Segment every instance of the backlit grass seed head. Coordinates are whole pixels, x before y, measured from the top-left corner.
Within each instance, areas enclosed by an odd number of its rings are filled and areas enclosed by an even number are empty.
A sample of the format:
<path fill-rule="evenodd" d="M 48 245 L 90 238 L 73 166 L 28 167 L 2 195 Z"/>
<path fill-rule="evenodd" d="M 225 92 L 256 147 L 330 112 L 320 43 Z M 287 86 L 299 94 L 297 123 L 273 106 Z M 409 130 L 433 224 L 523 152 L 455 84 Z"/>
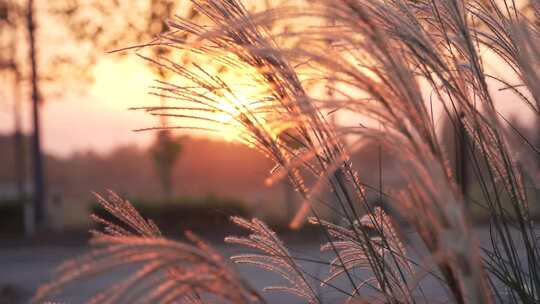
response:
<path fill-rule="evenodd" d="M 56 280 L 39 288 L 33 300 L 36 304 L 46 299 L 50 299 L 67 290 L 77 282 L 82 283 L 130 267 L 136 268 L 121 280 L 98 291 L 87 299 L 87 303 L 204 303 L 203 299 L 219 300 L 220 303 L 250 303 L 262 301 L 259 295 L 250 288 L 217 252 L 209 245 L 191 233 L 186 234 L 187 242 L 174 241 L 163 238 L 155 225 L 150 221 L 144 220 L 131 204 L 110 191 L 108 200 L 96 194 L 100 203 L 120 224 L 116 224 L 102 219 L 97 222 L 106 225 L 103 232 L 95 233 L 91 241 L 93 248 L 91 252 L 76 259 L 66 262 L 57 269 Z"/>

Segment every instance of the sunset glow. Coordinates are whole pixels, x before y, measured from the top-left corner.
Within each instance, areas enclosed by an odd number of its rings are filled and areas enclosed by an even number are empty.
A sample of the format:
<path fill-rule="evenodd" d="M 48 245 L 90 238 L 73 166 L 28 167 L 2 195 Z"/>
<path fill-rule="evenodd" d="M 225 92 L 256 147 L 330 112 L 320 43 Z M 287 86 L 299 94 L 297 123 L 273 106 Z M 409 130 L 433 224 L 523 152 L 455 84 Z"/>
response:
<path fill-rule="evenodd" d="M 90 149 L 106 152 L 118 145 L 131 144 L 139 146 L 148 146 L 153 138 L 153 132 L 144 132 L 134 133 L 132 130 L 160 125 L 159 119 L 138 111 L 128 111 L 132 107 L 156 106 L 160 104 L 160 98 L 149 94 L 156 83 L 157 75 L 144 60 L 128 52 L 122 55 L 103 52 L 97 58 L 96 64 L 90 67 L 93 82 L 89 83 L 75 76 L 54 85 L 53 94 L 45 101 L 42 114 L 44 145 L 47 150 L 59 155 L 67 155 L 75 151 Z M 218 132 L 207 132 L 183 130 L 181 133 L 239 142 L 242 132 L 234 118 L 239 115 L 238 104 L 254 107 L 250 102 L 264 98 L 267 94 L 248 75 L 254 71 L 247 70 L 219 74 L 235 88 L 235 96 L 223 96 L 219 103 L 224 111 L 209 117 L 217 122 L 226 122 L 228 126 L 220 125 Z M 534 121 L 534 114 L 520 103 L 516 103 L 517 98 L 511 90 L 498 90 L 500 85 L 488 79 L 492 84 L 493 96 L 501 113 L 508 117 L 512 116 L 519 117 L 529 125 Z M 497 77 L 504 78 L 510 83 L 517 83 L 516 77 L 501 63 L 501 59 L 488 52 L 483 52 L 487 68 L 491 67 Z M 0 110 L 0 131 L 11 132 L 14 124 L 12 113 L 13 101 L 9 92 L 4 91 L 3 96 L 8 102 L 3 104 Z M 355 125 L 363 118 L 345 111 L 334 113 L 340 124 L 347 126 Z M 271 134 L 277 134 L 293 125 L 293 123 L 274 119 L 267 119 L 267 128 Z M 43 44 L 42 57 L 47 58 L 57 51 L 56 46 L 66 34 L 64 30 L 54 34 L 54 45 Z M 218 73 L 218 66 L 207 58 L 199 62 L 211 74 Z M 30 117 L 27 113 L 28 106 L 25 101 L 21 107 L 25 113 L 22 117 L 24 130 L 30 131 Z M 198 120 L 189 122 L 191 126 L 215 128 L 217 124 Z M 51 16 L 46 16 L 40 21 L 53 29 L 60 27 Z M 169 82 L 182 86 L 183 81 L 173 76 Z M 77 52 L 80 45 L 72 44 L 68 49 L 72 52 Z M 166 105 L 180 106 L 179 101 L 169 100 Z M 171 125 L 187 122 L 170 118 Z M 371 75 L 367 69 L 359 69 L 367 75 Z M 28 92 L 24 92 L 24 98 L 29 98 Z M 49 39 L 48 32 L 41 36 Z M 433 106 L 438 113 L 438 104 Z M 249 6 L 258 1 L 250 1 Z M 143 10 L 147 8 L 137 8 Z"/>

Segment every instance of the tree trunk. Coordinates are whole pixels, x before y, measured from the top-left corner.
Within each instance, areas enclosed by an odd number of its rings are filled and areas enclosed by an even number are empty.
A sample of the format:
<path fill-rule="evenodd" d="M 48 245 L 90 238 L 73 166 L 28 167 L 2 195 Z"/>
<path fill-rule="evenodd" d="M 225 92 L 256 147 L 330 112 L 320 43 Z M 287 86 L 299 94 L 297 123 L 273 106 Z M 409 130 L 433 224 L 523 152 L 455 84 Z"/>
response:
<path fill-rule="evenodd" d="M 21 128 L 20 87 L 20 79 L 18 75 L 15 75 L 13 85 L 13 104 L 14 126 L 14 132 L 13 136 L 14 144 L 14 161 L 15 177 L 17 192 L 17 198 L 22 202 L 25 198 L 25 182 L 26 178 L 25 173 L 25 154 L 23 134 Z"/>
<path fill-rule="evenodd" d="M 27 15 L 27 23 L 29 38 L 29 58 L 31 65 L 31 79 L 32 101 L 32 121 L 33 125 L 32 148 L 33 170 L 33 181 L 34 185 L 33 194 L 36 226 L 44 225 L 46 219 L 45 192 L 45 187 L 43 167 L 43 161 L 40 138 L 40 98 L 38 82 L 37 59 L 36 41 L 35 34 L 34 5 L 34 0 L 28 0 Z"/>
<path fill-rule="evenodd" d="M 22 101 L 20 92 L 21 88 L 21 81 L 19 71 L 15 69 L 14 71 L 13 92 L 13 101 L 14 105 L 13 109 L 14 121 L 14 156 L 14 167 L 17 192 L 17 200 L 22 204 L 23 212 L 23 224 L 25 235 L 29 236 L 33 235 L 35 231 L 34 207 L 28 199 L 26 191 L 27 174 L 26 161 L 26 142 L 22 131 L 21 122 L 21 103 Z"/>

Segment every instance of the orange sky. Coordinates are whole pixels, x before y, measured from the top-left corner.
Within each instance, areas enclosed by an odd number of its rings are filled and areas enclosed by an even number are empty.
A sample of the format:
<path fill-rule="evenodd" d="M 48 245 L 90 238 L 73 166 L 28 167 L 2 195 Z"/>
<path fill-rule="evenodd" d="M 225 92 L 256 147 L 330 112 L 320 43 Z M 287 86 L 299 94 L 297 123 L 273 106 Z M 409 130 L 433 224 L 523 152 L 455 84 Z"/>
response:
<path fill-rule="evenodd" d="M 141 146 L 146 146 L 152 141 L 153 135 L 152 131 L 144 132 L 131 132 L 135 129 L 158 125 L 157 119 L 139 111 L 128 111 L 129 107 L 159 104 L 159 99 L 148 94 L 149 88 L 153 83 L 155 77 L 148 71 L 144 62 L 135 56 L 127 56 L 119 60 L 113 56 L 108 55 L 103 57 L 94 68 L 95 82 L 89 86 L 87 92 L 83 93 L 78 90 L 70 91 L 69 87 L 64 90 L 60 98 L 48 100 L 42 111 L 43 133 L 43 145 L 47 151 L 60 155 L 67 155 L 74 151 L 89 149 L 105 152 L 118 145 L 127 144 L 135 144 Z M 503 92 L 496 92 L 501 108 L 507 114 L 513 113 L 526 120 L 530 120 L 522 109 L 515 108 L 515 99 L 511 94 Z M 0 108 L 0 132 L 11 132 L 13 124 L 11 105 L 4 103 Z M 24 109 L 25 129 L 28 130 L 29 109 Z M 346 124 L 356 122 L 345 119 Z"/>
<path fill-rule="evenodd" d="M 94 67 L 93 71 L 96 81 L 88 86 L 84 94 L 80 89 L 75 89 L 68 83 L 57 84 L 63 92 L 56 98 L 49 98 L 42 110 L 43 136 L 43 145 L 46 151 L 60 155 L 67 155 L 73 152 L 88 149 L 105 152 L 118 145 L 127 144 L 135 144 L 141 146 L 147 146 L 153 139 L 153 132 L 131 132 L 135 129 L 154 126 L 158 125 L 158 120 L 142 112 L 126 110 L 130 107 L 153 105 L 159 104 L 159 99 L 148 94 L 155 77 L 148 71 L 146 63 L 141 59 L 133 55 L 126 56 L 121 59 L 114 55 L 104 54 Z M 501 92 L 494 90 L 502 110 L 506 114 L 514 113 L 523 120 L 530 121 L 531 114 L 526 115 L 523 108 L 515 107 L 516 101 L 509 91 Z M 0 133 L 12 132 L 13 127 L 12 106 L 11 102 L 0 103 Z M 23 110 L 25 130 L 29 130 L 30 111 L 26 106 Z M 340 120 L 347 124 L 356 124 L 357 118 L 346 118 L 342 116 Z M 500 64 L 495 60 L 490 60 L 489 64 L 495 71 Z M 5 85 L 0 92 L 0 98 L 5 99 L 10 97 L 4 91 Z M 506 73 L 498 71 L 501 76 Z M 0 80 L 5 83 L 4 79 Z"/>
<path fill-rule="evenodd" d="M 58 154 L 65 155 L 75 150 L 93 149 L 102 152 L 109 150 L 114 146 L 121 144 L 134 143 L 138 145 L 147 145 L 152 138 L 150 132 L 135 133 L 130 130 L 157 124 L 155 119 L 141 112 L 126 110 L 130 107 L 153 104 L 157 99 L 148 95 L 148 87 L 152 84 L 153 78 L 152 74 L 146 71 L 145 65 L 137 58 L 129 57 L 116 63 L 112 58 L 101 60 L 95 67 L 94 73 L 97 81 L 89 87 L 86 93 L 66 88 L 58 99 L 50 98 L 42 108 L 43 138 L 43 145 L 46 150 Z M 4 104 L 0 110 L 0 132 L 10 132 L 14 123 L 11 114 L 11 105 Z M 23 110 L 25 130 L 28 130 L 29 108 Z"/>

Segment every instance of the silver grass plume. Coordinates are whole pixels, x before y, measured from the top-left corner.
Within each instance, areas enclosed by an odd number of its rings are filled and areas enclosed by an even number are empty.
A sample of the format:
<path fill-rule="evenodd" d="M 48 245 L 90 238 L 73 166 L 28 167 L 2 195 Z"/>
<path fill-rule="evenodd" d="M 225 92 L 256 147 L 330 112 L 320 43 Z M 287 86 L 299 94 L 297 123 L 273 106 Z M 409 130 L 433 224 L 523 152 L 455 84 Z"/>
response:
<path fill-rule="evenodd" d="M 246 237 L 242 237 L 230 236 L 224 239 L 226 242 L 244 246 L 261 252 L 262 253 L 241 254 L 230 257 L 235 263 L 251 265 L 267 271 L 273 272 L 281 276 L 287 282 L 287 286 L 269 286 L 264 288 L 265 291 L 278 291 L 290 293 L 305 299 L 311 304 L 316 303 L 321 303 L 317 295 L 307 279 L 304 272 L 297 263 L 283 243 L 271 229 L 258 219 L 246 220 L 239 217 L 232 217 L 231 220 L 241 227 L 250 231 L 250 235 Z"/>
<path fill-rule="evenodd" d="M 155 44 L 189 51 L 211 58 L 213 62 L 244 77 L 234 79 L 237 83 L 244 81 L 243 87 L 259 88 L 243 100 L 239 95 L 242 89 L 235 83 L 194 63 L 192 69 L 176 63 L 167 58 L 146 58 L 181 77 L 187 84 L 159 83 L 156 94 L 182 104 L 171 107 L 148 107 L 143 109 L 154 115 L 177 117 L 180 124 L 169 128 L 190 129 L 218 132 L 224 128 L 233 129 L 237 132 L 239 140 L 259 151 L 274 161 L 278 167 L 274 172 L 291 180 L 296 189 L 304 198 L 305 202 L 294 221 L 293 226 L 300 226 L 310 208 L 313 193 L 305 181 L 309 178 L 317 178 L 334 168 L 350 175 L 350 163 L 341 143 L 307 93 L 293 63 L 288 60 L 259 16 L 252 16 L 239 1 L 227 1 L 207 0 L 194 2 L 196 9 L 208 19 L 209 24 L 200 24 L 184 19 L 174 19 L 169 22 L 172 31 L 161 36 Z M 192 121 L 202 120 L 211 126 L 202 128 L 191 125 Z M 227 117 L 224 122 L 212 114 Z M 361 192 L 360 187 L 355 183 L 354 191 Z"/>
<path fill-rule="evenodd" d="M 242 103 L 237 100 L 240 89 L 235 90 L 235 84 L 228 81 L 218 73 L 212 73 L 196 63 L 191 69 L 166 58 L 149 59 L 188 81 L 189 85 L 178 85 L 170 83 L 161 83 L 156 94 L 181 103 L 172 107 L 150 107 L 144 109 L 153 114 L 177 117 L 180 124 L 171 128 L 185 128 L 200 129 L 189 125 L 190 120 L 200 120 L 211 123 L 207 131 L 218 131 L 222 128 L 231 126 L 238 131 L 241 141 L 258 150 L 273 160 L 278 166 L 277 174 L 288 177 L 304 199 L 304 203 L 290 226 L 297 227 L 302 224 L 309 211 L 316 213 L 310 204 L 323 186 L 330 188 L 335 198 L 337 214 L 351 223 L 364 212 L 371 212 L 364 190 L 364 186 L 359 180 L 343 147 L 332 128 L 326 123 L 317 105 L 306 92 L 288 54 L 275 44 L 272 36 L 264 25 L 264 16 L 251 16 L 238 1 L 208 1 L 193 1 L 201 14 L 207 16 L 209 24 L 197 24 L 185 19 L 176 19 L 170 22 L 171 32 L 161 36 L 158 43 L 163 46 L 191 51 L 208 56 L 228 68 L 248 76 L 250 85 L 262 89 Z M 364 240 L 370 265 L 380 286 L 390 286 L 380 256 L 370 242 L 369 236 L 364 232 L 359 232 L 357 238 Z M 227 115 L 228 120 L 223 122 L 206 113 L 219 113 Z M 317 180 L 312 187 L 304 182 L 309 178 Z M 355 280 L 347 272 L 351 285 L 356 285 Z M 222 106 L 224 99 L 228 106 Z M 193 37 L 186 38 L 186 33 Z"/>
<path fill-rule="evenodd" d="M 119 223 L 114 223 L 96 216 L 92 216 L 98 223 L 106 225 L 102 232 L 94 232 L 90 242 L 93 247 L 91 252 L 73 260 L 65 262 L 57 269 L 55 278 L 52 282 L 40 287 L 33 300 L 37 303 L 51 298 L 71 287 L 90 281 L 94 278 L 131 267 L 135 269 L 120 281 L 108 286 L 87 299 L 85 303 L 182 303 L 186 304 L 215 303 L 246 303 L 263 302 L 262 298 L 246 284 L 221 256 L 209 245 L 190 232 L 186 233 L 188 241 L 182 242 L 165 239 L 153 222 L 144 219 L 128 201 L 124 200 L 114 193 L 109 191 L 108 200 L 96 194 L 99 202 Z"/>
<path fill-rule="evenodd" d="M 322 226 L 327 230 L 332 239 L 321 247 L 321 251 L 337 251 L 335 258 L 330 261 L 329 276 L 320 284 L 323 286 L 339 277 L 344 275 L 346 271 L 354 271 L 354 269 L 370 269 L 369 257 L 366 253 L 366 246 L 363 239 L 358 239 L 358 229 L 370 229 L 371 235 L 369 241 L 375 247 L 375 251 L 388 269 L 389 281 L 393 286 L 389 289 L 393 294 L 394 300 L 400 303 L 414 303 L 411 292 L 407 286 L 407 280 L 413 278 L 414 274 L 411 264 L 408 259 L 405 248 L 398 235 L 390 217 L 379 207 L 375 207 L 372 213 L 365 215 L 351 227 L 347 228 L 322 220 L 312 217 L 308 218 L 310 223 Z M 378 284 L 374 276 L 361 281 L 351 293 L 350 299 L 359 295 L 361 288 L 368 286 L 372 288 Z M 378 286 L 377 291 L 381 293 L 385 292 Z"/>

